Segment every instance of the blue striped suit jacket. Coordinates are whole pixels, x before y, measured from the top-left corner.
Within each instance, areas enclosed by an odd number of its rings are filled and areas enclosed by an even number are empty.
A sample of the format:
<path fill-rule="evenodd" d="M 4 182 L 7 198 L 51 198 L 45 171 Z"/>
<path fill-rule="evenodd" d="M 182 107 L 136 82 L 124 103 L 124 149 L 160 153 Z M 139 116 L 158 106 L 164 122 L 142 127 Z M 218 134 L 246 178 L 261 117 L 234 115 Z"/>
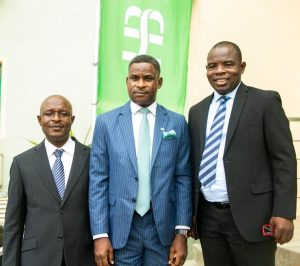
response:
<path fill-rule="evenodd" d="M 130 103 L 97 117 L 92 145 L 90 165 L 89 205 L 92 235 L 108 233 L 114 249 L 123 248 L 127 241 L 134 212 L 138 189 L 138 179 L 137 166 Z M 168 110 L 158 104 L 155 123 L 151 165 L 151 194 L 152 206 L 156 225 L 160 240 L 163 245 L 170 245 L 174 237 L 174 231 L 175 225 L 184 225 L 191 226 L 192 219 L 191 174 L 189 158 L 190 148 L 187 124 L 183 116 Z M 176 138 L 165 140 L 163 136 L 162 127 L 165 131 L 176 130 Z"/>

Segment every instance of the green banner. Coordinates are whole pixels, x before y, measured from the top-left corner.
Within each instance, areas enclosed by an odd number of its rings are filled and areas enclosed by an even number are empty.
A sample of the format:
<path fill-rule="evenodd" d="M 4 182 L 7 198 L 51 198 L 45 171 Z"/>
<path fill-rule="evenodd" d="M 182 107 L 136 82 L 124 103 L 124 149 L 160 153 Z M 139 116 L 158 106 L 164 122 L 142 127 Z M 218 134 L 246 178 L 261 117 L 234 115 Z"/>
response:
<path fill-rule="evenodd" d="M 189 37 L 190 21 L 192 5 L 192 0 L 101 0 L 101 7 L 99 57 L 98 72 L 97 115 L 124 104 L 129 100 L 127 92 L 125 80 L 128 72 L 127 69 L 129 61 L 135 56 L 141 54 L 148 54 L 158 59 L 161 65 L 161 75 L 164 80 L 163 85 L 158 92 L 157 101 L 161 104 L 172 110 L 180 113 L 184 113 L 184 109 L 186 94 L 187 72 Z"/>

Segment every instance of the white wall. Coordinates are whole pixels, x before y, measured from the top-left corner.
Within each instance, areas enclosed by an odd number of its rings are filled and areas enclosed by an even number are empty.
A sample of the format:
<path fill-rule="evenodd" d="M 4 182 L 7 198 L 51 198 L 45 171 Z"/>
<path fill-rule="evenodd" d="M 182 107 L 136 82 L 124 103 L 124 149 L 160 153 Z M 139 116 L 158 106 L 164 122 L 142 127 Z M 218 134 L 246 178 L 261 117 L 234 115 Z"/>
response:
<path fill-rule="evenodd" d="M 288 116 L 300 116 L 300 111 L 299 107 L 300 97 L 299 91 L 300 85 L 300 80 L 298 76 L 300 57 L 299 49 L 300 45 L 300 1 L 295 0 L 193 0 L 193 7 L 190 48 L 189 79 L 188 106 L 192 105 L 213 91 L 206 79 L 206 72 L 205 67 L 207 54 L 210 48 L 216 43 L 223 40 L 228 40 L 237 43 L 240 47 L 247 65 L 243 78 L 246 84 L 258 87 L 264 89 L 271 89 L 279 91 L 282 97 L 285 109 Z"/>
<path fill-rule="evenodd" d="M 72 103 L 76 118 L 72 128 L 79 140 L 83 141 L 86 133 L 92 122 L 92 106 L 93 92 L 95 88 L 95 69 L 93 65 L 97 43 L 97 22 L 96 18 L 97 8 L 97 0 L 28 0 L 24 1 L 16 0 L 0 0 L 0 57 L 5 59 L 3 63 L 6 70 L 6 83 L 3 88 L 5 100 L 3 133 L 0 139 L 0 153 L 4 153 L 4 173 L 5 179 L 1 189 L 3 191 L 7 190 L 9 168 L 13 156 L 31 147 L 25 139 L 31 139 L 40 142 L 44 137 L 36 119 L 41 101 L 49 95 L 54 94 L 61 94 L 67 97 Z"/>

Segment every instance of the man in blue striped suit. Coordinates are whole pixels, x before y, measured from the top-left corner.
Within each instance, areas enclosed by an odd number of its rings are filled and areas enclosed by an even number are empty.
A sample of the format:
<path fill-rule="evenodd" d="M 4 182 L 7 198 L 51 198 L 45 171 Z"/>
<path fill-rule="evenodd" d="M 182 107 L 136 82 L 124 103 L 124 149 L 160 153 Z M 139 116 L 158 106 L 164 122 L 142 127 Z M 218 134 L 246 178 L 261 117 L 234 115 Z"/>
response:
<path fill-rule="evenodd" d="M 97 265 L 147 266 L 183 265 L 187 254 L 187 238 L 192 222 L 191 176 L 189 160 L 189 140 L 187 124 L 183 116 L 168 110 L 156 102 L 157 90 L 161 87 L 160 66 L 156 59 L 147 55 L 139 55 L 129 63 L 128 74 L 126 81 L 128 92 L 131 101 L 120 107 L 97 117 L 92 145 L 90 168 L 89 205 L 92 232 L 95 246 L 94 251 Z M 147 130 L 141 126 L 145 121 Z M 145 131 L 147 136 L 145 141 Z"/>

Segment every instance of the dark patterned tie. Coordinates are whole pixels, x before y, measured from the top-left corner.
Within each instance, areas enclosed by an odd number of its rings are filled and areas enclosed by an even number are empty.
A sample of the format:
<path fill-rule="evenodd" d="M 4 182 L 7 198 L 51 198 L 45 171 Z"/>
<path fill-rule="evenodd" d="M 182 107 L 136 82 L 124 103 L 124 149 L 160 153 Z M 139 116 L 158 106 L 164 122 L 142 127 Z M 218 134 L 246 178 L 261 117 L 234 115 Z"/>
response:
<path fill-rule="evenodd" d="M 215 181 L 216 175 L 216 168 L 218 155 L 221 139 L 226 111 L 226 102 L 231 97 L 223 96 L 219 98 L 220 104 L 215 115 L 210 131 L 207 137 L 205 142 L 205 146 L 201 160 L 200 169 L 198 177 L 201 183 L 204 187 L 208 187 L 212 185 Z"/>
<path fill-rule="evenodd" d="M 52 174 L 54 178 L 55 182 L 57 188 L 61 199 L 63 199 L 65 188 L 65 181 L 64 168 L 62 163 L 61 158 L 63 151 L 62 149 L 58 149 L 53 153 L 56 157 L 56 159 L 52 169 Z"/>

